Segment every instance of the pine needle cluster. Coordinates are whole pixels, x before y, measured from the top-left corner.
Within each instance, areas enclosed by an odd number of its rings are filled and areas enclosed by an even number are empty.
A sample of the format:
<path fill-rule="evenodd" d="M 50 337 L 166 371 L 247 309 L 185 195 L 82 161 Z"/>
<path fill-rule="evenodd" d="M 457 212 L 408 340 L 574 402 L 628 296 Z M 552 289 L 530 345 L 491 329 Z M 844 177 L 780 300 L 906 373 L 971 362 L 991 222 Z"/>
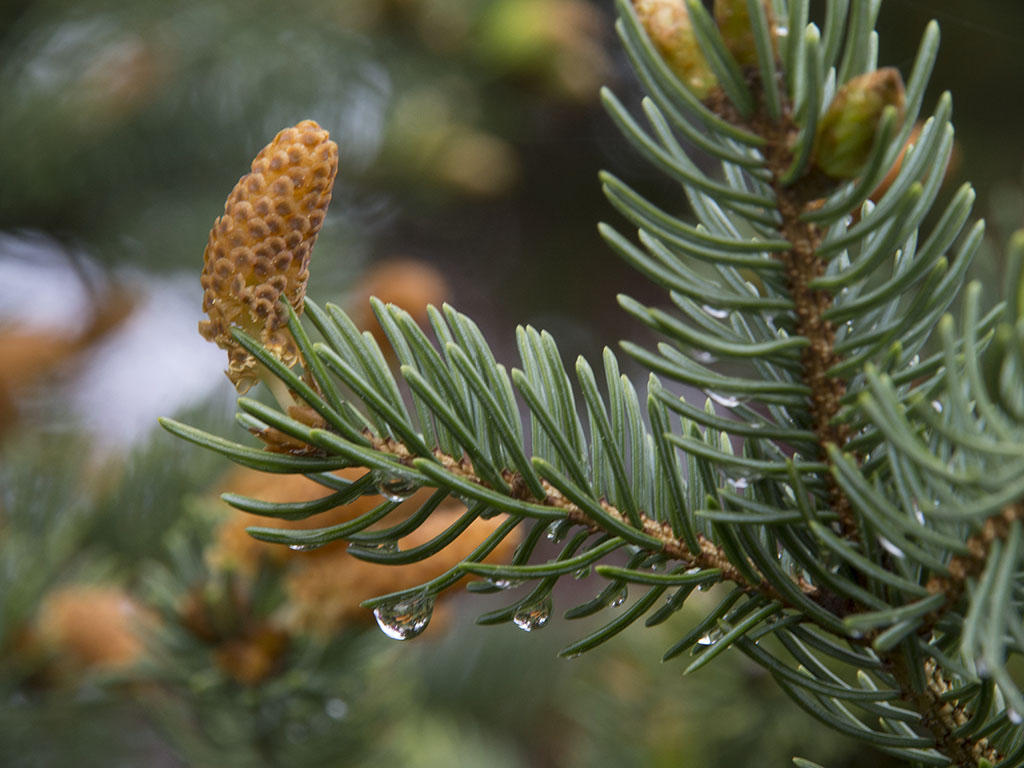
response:
<path fill-rule="evenodd" d="M 905 83 L 897 70 L 877 67 L 879 0 L 828 0 L 822 28 L 808 21 L 808 0 L 716 0 L 713 14 L 698 0 L 618 0 L 618 33 L 647 96 L 634 110 L 606 91 L 607 112 L 636 150 L 683 191 L 697 223 L 675 214 L 680 201 L 655 203 L 610 173 L 600 177 L 607 198 L 635 231 L 599 227 L 609 246 L 666 292 L 659 307 L 620 296 L 622 309 L 655 331 L 656 346 L 622 343 L 622 350 L 651 372 L 644 388 L 622 374 L 610 348 L 597 366 L 581 358 L 568 370 L 551 335 L 528 326 L 517 329 L 519 361 L 510 369 L 499 363 L 473 321 L 450 306 L 431 308 L 426 331 L 397 306 L 371 303 L 391 349 L 385 351 L 338 307 L 307 300 L 303 308 L 279 303 L 297 354 L 284 359 L 241 325 L 226 330 L 273 384 L 281 409 L 244 396 L 238 400 L 240 424 L 265 442 L 263 450 L 164 419 L 163 426 L 179 436 L 265 472 L 301 473 L 324 486 L 323 498 L 288 504 L 229 495 L 229 505 L 269 517 L 299 519 L 380 492 L 383 503 L 340 525 L 308 530 L 251 527 L 251 536 L 300 549 L 345 538 L 354 557 L 398 566 L 423 560 L 450 546 L 477 518 L 499 518 L 493 532 L 453 567 L 416 587 L 366 601 L 386 633 L 405 640 L 424 631 L 437 595 L 472 574 L 471 590 L 494 593 L 503 604 L 478 618 L 481 624 L 512 623 L 529 632 L 549 623 L 560 578 L 593 570 L 605 581 L 597 594 L 563 612 L 568 620 L 601 614 L 607 621 L 561 651 L 567 657 L 589 651 L 638 621 L 654 626 L 671 618 L 695 591 L 719 584 L 717 604 L 666 651 L 665 659 L 688 656 L 691 673 L 732 648 L 765 668 L 797 704 L 831 727 L 917 766 L 1016 766 L 1024 764 L 1024 696 L 1014 671 L 1024 648 L 1024 282 L 1024 235 L 1010 243 L 1005 301 L 989 307 L 966 275 L 983 239 L 983 223 L 970 221 L 974 190 L 942 188 L 953 145 L 950 95 L 925 105 L 926 86 L 938 52 L 939 26 L 928 25 Z M 411 549 L 396 544 L 452 498 L 465 509 L 447 528 Z M 391 514 L 420 487 L 433 490 L 416 511 L 397 520 Z M 483 561 L 513 535 L 521 539 L 508 563 Z M 339 479 L 334 469 L 364 468 L 360 479 Z M 704 403 L 683 395 L 683 385 L 706 392 Z"/>

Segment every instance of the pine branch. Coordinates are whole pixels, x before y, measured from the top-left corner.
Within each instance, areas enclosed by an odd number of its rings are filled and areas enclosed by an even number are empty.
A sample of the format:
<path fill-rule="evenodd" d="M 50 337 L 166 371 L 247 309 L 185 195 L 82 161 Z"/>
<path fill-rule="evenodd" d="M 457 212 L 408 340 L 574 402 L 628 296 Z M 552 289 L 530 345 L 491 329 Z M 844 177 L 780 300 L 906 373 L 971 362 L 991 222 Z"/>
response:
<path fill-rule="evenodd" d="M 395 374 L 373 336 L 359 331 L 341 308 L 304 303 L 321 340 L 314 342 L 299 320 L 301 298 L 271 312 L 233 294 L 208 298 L 225 316 L 242 317 L 217 336 L 238 371 L 276 381 L 280 410 L 241 397 L 239 422 L 267 446 L 263 452 L 166 420 L 168 430 L 252 467 L 317 476 L 338 466 L 363 466 L 369 474 L 352 484 L 322 479 L 334 492 L 312 503 L 285 505 L 227 496 L 229 504 L 272 517 L 304 516 L 377 489 L 387 501 L 344 525 L 312 530 L 250 529 L 255 537 L 304 549 L 345 537 L 356 557 L 399 566 L 442 550 L 477 516 L 505 514 L 503 523 L 461 563 L 428 583 L 368 601 L 388 633 L 405 639 L 423 631 L 435 596 L 469 574 L 484 576 L 477 591 L 499 591 L 527 579 L 535 586 L 514 603 L 481 616 L 480 623 L 512 622 L 529 631 L 547 624 L 556 580 L 594 565 L 609 585 L 565 616 L 573 619 L 621 605 L 627 584 L 643 592 L 625 611 L 562 652 L 573 656 L 602 643 L 646 614 L 648 625 L 666 621 L 697 586 L 727 580 L 734 588 L 666 653 L 666 660 L 696 648 L 692 672 L 734 646 L 768 670 L 796 703 L 828 725 L 916 765 L 1015 766 L 1024 752 L 1024 695 L 1006 668 L 1011 655 L 1024 653 L 1021 500 L 1024 496 L 1024 327 L 1019 280 L 1024 268 L 1024 235 L 1011 248 L 1012 291 L 983 317 L 977 286 L 966 288 L 962 335 L 947 313 L 958 297 L 985 230 L 968 222 L 975 193 L 966 185 L 954 193 L 925 236 L 921 230 L 940 193 L 953 143 L 950 98 L 945 94 L 907 147 L 937 52 L 938 26 L 928 26 L 906 86 L 895 69 L 875 69 L 873 29 L 879 2 L 830 3 L 824 34 L 807 21 L 807 3 L 721 0 L 713 18 L 698 0 L 618 0 L 620 36 L 648 96 L 640 106 L 648 128 L 609 91 L 603 95 L 610 116 L 640 153 L 683 189 L 700 224 L 689 225 L 606 173 L 601 179 L 611 204 L 639 229 L 638 244 L 602 224 L 601 234 L 623 258 L 668 291 L 668 309 L 620 296 L 620 304 L 662 339 L 654 351 L 626 343 L 622 347 L 652 372 L 644 402 L 609 350 L 603 356 L 604 394 L 589 362 L 578 359 L 573 383 L 550 336 L 525 327 L 517 331 L 521 369 L 505 371 L 472 321 L 448 306 L 428 311 L 433 339 L 398 307 L 372 304 L 399 366 Z M 399 552 L 397 534 L 416 528 L 448 495 L 466 503 L 461 519 L 425 544 Z M 431 501 L 383 533 L 375 529 L 420 485 L 437 489 Z M 526 533 L 510 564 L 483 563 L 486 555 L 515 530 Z M 701 388 L 709 395 L 703 409 L 667 390 L 660 377 Z M 692 160 L 683 139 L 720 163 L 720 178 Z M 562 548 L 556 557 L 533 561 L 544 534 Z M 625 567 L 600 564 L 615 551 L 628 555 Z M 774 23 L 774 12 L 786 15 L 786 34 Z M 941 351 L 927 347 L 936 327 Z M 778 649 L 757 643 L 772 635 Z"/>

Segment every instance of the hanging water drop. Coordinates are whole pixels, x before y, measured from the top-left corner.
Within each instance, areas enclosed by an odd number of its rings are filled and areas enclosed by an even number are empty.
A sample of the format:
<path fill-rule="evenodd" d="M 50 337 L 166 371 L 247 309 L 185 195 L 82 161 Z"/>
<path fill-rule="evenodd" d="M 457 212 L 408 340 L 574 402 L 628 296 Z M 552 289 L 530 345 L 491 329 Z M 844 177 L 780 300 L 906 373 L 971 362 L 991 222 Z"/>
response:
<path fill-rule="evenodd" d="M 931 405 L 934 410 L 939 413 L 943 413 L 943 407 L 942 403 L 938 400 L 931 401 Z"/>
<path fill-rule="evenodd" d="M 408 478 L 397 475 L 392 475 L 380 474 L 376 487 L 379 494 L 390 502 L 399 503 L 404 501 L 418 489 L 418 484 Z"/>
<path fill-rule="evenodd" d="M 624 587 L 608 602 L 608 607 L 612 608 L 616 608 L 622 605 L 628 597 L 628 591 L 626 587 Z"/>
<path fill-rule="evenodd" d="M 703 311 L 711 317 L 716 319 L 723 320 L 728 318 L 731 314 L 730 310 L 717 308 L 706 304 L 702 306 Z"/>
<path fill-rule="evenodd" d="M 317 549 L 323 545 L 318 543 L 306 544 L 299 544 L 297 543 L 288 545 L 289 549 L 296 552 L 306 552 L 311 551 Z"/>
<path fill-rule="evenodd" d="M 691 351 L 691 356 L 694 361 L 706 365 L 710 365 L 717 362 L 718 358 L 706 350 L 695 349 Z"/>
<path fill-rule="evenodd" d="M 1007 708 L 1006 713 L 1007 717 L 1010 722 L 1015 725 L 1021 725 L 1024 721 L 1024 717 L 1016 710 L 1011 708 Z"/>
<path fill-rule="evenodd" d="M 581 568 L 577 570 L 573 573 L 573 578 L 577 580 L 583 579 L 590 575 L 591 568 L 589 565 Z"/>
<path fill-rule="evenodd" d="M 513 621 L 517 627 L 525 631 L 529 632 L 543 628 L 548 623 L 552 609 L 552 600 L 550 592 L 536 602 L 518 607 L 513 616 Z"/>
<path fill-rule="evenodd" d="M 434 596 L 426 592 L 393 602 L 381 605 L 374 609 L 373 613 L 381 630 L 390 638 L 400 640 L 407 640 L 420 634 L 426 627 L 430 620 L 434 604 Z"/>
<path fill-rule="evenodd" d="M 697 644 L 701 646 L 711 646 L 718 642 L 721 639 L 722 635 L 721 631 L 716 629 L 704 634 L 697 640 Z"/>
<path fill-rule="evenodd" d="M 521 585 L 522 581 L 518 579 L 498 578 L 496 579 L 492 579 L 491 582 L 496 588 L 503 590 L 512 589 Z"/>
<path fill-rule="evenodd" d="M 546 538 L 553 543 L 560 543 L 564 537 L 568 527 L 565 520 L 559 520 L 551 523 L 548 527 L 546 534 Z"/>

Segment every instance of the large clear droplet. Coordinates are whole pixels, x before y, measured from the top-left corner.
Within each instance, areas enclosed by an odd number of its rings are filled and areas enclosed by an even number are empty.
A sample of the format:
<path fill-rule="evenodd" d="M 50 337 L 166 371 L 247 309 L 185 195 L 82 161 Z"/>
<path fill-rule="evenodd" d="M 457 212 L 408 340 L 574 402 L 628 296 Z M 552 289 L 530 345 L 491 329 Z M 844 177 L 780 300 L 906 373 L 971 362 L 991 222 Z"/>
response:
<path fill-rule="evenodd" d="M 552 599 L 549 593 L 534 603 L 519 607 L 513 615 L 513 621 L 517 627 L 528 632 L 543 628 L 548 623 L 552 609 Z"/>
<path fill-rule="evenodd" d="M 406 640 L 421 634 L 430 621 L 434 604 L 434 596 L 428 593 L 422 593 L 395 602 L 381 605 L 374 609 L 373 613 L 380 628 L 388 637 L 399 640 Z"/>
<path fill-rule="evenodd" d="M 418 489 L 418 484 L 408 478 L 397 475 L 390 475 L 380 474 L 376 487 L 379 494 L 389 501 L 399 503 L 404 501 Z"/>

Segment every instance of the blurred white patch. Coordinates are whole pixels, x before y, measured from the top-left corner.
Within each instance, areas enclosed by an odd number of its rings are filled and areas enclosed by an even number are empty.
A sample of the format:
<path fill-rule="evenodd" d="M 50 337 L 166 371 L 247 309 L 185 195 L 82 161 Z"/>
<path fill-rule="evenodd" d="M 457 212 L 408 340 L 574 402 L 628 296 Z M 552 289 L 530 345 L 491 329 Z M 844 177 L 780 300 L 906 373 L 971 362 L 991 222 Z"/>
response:
<path fill-rule="evenodd" d="M 90 277 L 99 270 L 78 253 L 62 253 L 61 246 L 51 239 L 41 236 L 26 235 L 22 237 L 0 233 L 0 283 L 3 287 L 0 297 L 0 324 L 14 324 L 33 330 L 73 331 L 81 326 L 81 318 L 88 313 L 89 296 L 81 274 L 72 265 L 76 264 Z"/>
<path fill-rule="evenodd" d="M 196 275 L 188 274 L 159 280 L 135 275 L 126 279 L 138 286 L 138 304 L 132 315 L 116 330 L 94 347 L 75 382 L 71 396 L 72 411 L 83 426 L 107 447 L 125 447 L 148 436 L 159 416 L 171 416 L 191 406 L 196 406 L 219 390 L 227 396 L 235 393 L 223 373 L 227 361 L 226 353 L 201 338 L 198 333 L 201 293 Z"/>
<path fill-rule="evenodd" d="M 135 309 L 121 324 L 62 368 L 56 396 L 60 402 L 32 401 L 32 409 L 37 429 L 86 430 L 95 440 L 98 451 L 127 450 L 153 433 L 158 416 L 173 416 L 214 396 L 231 403 L 235 393 L 223 372 L 227 362 L 226 353 L 199 337 L 196 324 L 202 318 L 198 271 L 163 277 L 137 271 L 117 270 L 115 281 L 131 289 Z M 83 255 L 66 251 L 60 243 L 38 234 L 0 234 L 0 325 L 11 324 L 26 330 L 78 334 L 91 311 L 89 286 L 100 287 L 110 278 L 102 268 Z"/>

